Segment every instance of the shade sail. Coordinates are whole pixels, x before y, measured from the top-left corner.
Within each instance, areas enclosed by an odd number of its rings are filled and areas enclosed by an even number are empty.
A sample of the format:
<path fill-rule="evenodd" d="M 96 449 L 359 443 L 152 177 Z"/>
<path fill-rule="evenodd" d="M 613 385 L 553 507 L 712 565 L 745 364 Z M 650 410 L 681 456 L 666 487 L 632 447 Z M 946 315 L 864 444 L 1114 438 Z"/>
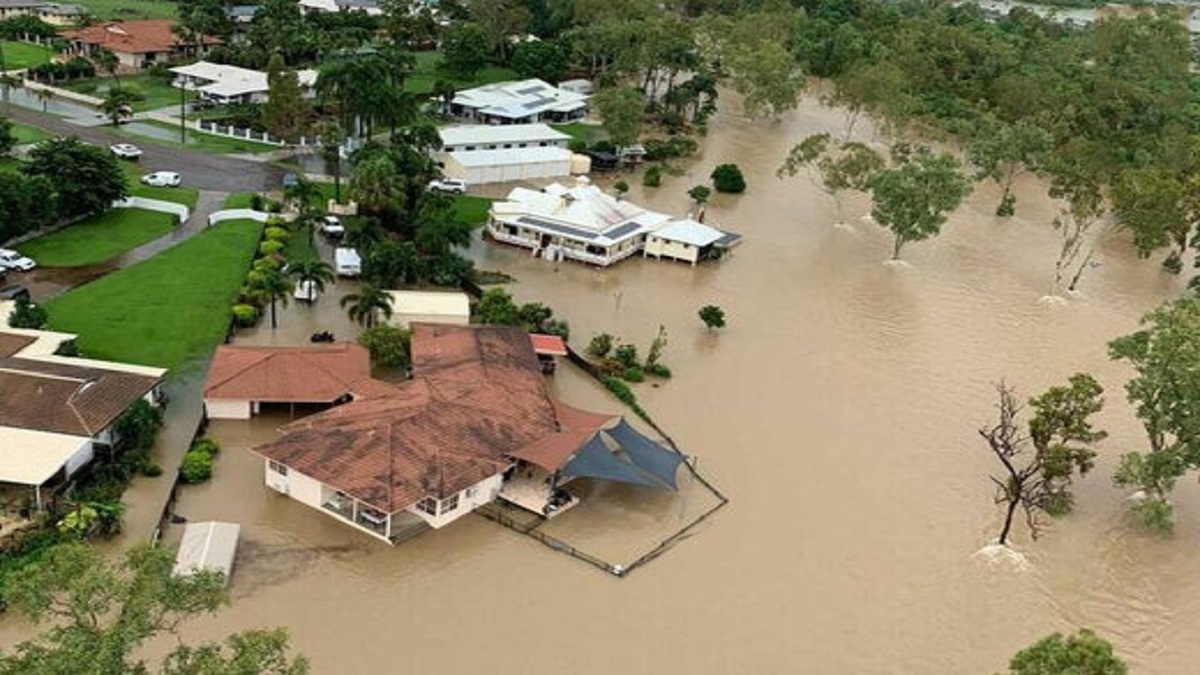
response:
<path fill-rule="evenodd" d="M 666 487 L 663 483 L 631 462 L 619 457 L 608 448 L 597 433 L 566 463 L 561 472 L 562 476 L 569 478 L 578 477 L 603 479 L 651 487 Z"/>
<path fill-rule="evenodd" d="M 556 433 L 542 438 L 510 454 L 513 458 L 523 460 L 538 466 L 551 473 L 558 470 L 576 452 L 588 437 L 594 434 L 594 430 L 582 430 Z"/>
<path fill-rule="evenodd" d="M 630 458 L 635 465 L 677 490 L 676 474 L 679 465 L 683 460 L 683 456 L 679 453 L 665 448 L 643 435 L 630 425 L 624 418 L 617 425 L 602 432 L 610 437 Z"/>

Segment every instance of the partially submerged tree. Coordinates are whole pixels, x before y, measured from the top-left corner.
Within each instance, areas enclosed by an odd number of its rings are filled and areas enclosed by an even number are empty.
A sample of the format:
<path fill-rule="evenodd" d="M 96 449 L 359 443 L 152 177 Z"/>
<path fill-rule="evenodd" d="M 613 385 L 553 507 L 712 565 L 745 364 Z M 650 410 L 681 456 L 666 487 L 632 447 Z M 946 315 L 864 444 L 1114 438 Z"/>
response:
<path fill-rule="evenodd" d="M 1155 167 L 1140 167 L 1121 172 L 1112 186 L 1110 195 L 1114 211 L 1118 216 L 1122 225 L 1132 233 L 1139 255 L 1144 258 L 1160 248 L 1171 247 L 1170 253 L 1163 264 L 1164 268 L 1176 275 L 1182 270 L 1182 256 L 1186 253 L 1190 236 L 1200 216 L 1200 199 L 1197 195 L 1198 185 L 1185 181 L 1177 172 Z"/>
<path fill-rule="evenodd" d="M 702 185 L 696 185 L 688 190 L 688 195 L 698 207 L 702 207 L 706 205 L 711 195 L 712 191 L 708 186 Z"/>
<path fill-rule="evenodd" d="M 358 293 L 348 294 L 341 298 L 340 305 L 347 310 L 349 317 L 358 324 L 369 329 L 376 325 L 380 315 L 388 319 L 393 315 L 392 296 L 386 291 L 363 283 Z"/>
<path fill-rule="evenodd" d="M 713 305 L 704 305 L 698 312 L 699 317 L 705 325 L 708 330 L 711 331 L 716 328 L 723 328 L 726 324 L 726 318 L 725 313 L 719 306 Z"/>
<path fill-rule="evenodd" d="M 174 632 L 185 619 L 215 611 L 226 602 L 223 574 L 206 570 L 181 577 L 172 574 L 173 556 L 169 548 L 134 547 L 119 561 L 109 561 L 97 549 L 73 542 L 53 547 L 44 559 L 13 575 L 6 588 L 6 605 L 37 623 L 51 623 L 51 627 L 37 637 L 19 644 L 9 652 L 0 654 L 0 672 L 51 675 L 149 672 L 149 665 L 138 655 L 143 645 L 158 634 Z M 223 647 L 209 643 L 198 647 L 178 646 L 163 661 L 161 672 L 177 675 L 198 675 L 202 673 L 265 673 L 279 675 L 301 675 L 309 670 L 305 657 L 289 657 L 286 632 L 257 630 L 231 635 Z"/>
<path fill-rule="evenodd" d="M 808 136 L 792 148 L 784 162 L 777 171 L 778 177 L 794 176 L 803 168 L 816 186 L 834 199 L 837 210 L 837 224 L 842 223 L 844 212 L 844 193 L 851 190 L 862 192 L 868 191 L 871 177 L 884 166 L 883 158 L 868 146 L 855 142 L 839 142 L 832 140 L 829 134 L 822 133 Z"/>
<path fill-rule="evenodd" d="M 1133 452 L 1123 455 L 1114 479 L 1118 486 L 1139 488 L 1141 493 L 1133 505 L 1134 511 L 1149 528 L 1164 533 L 1173 528 L 1173 509 L 1168 497 L 1177 480 L 1190 470 L 1200 468 L 1200 416 L 1196 411 L 1200 399 L 1200 298 L 1192 296 L 1164 304 L 1142 319 L 1142 329 L 1109 342 L 1110 358 L 1128 361 L 1138 374 L 1126 384 L 1127 397 L 1134 406 L 1147 434 L 1148 453 Z"/>
<path fill-rule="evenodd" d="M 912 153 L 903 145 L 893 147 L 892 157 L 893 165 L 874 172 L 869 181 L 873 203 L 872 215 L 877 222 L 891 231 L 894 237 L 893 260 L 899 259 L 901 249 L 906 243 L 925 240 L 938 234 L 949 213 L 958 207 L 970 191 L 970 182 L 962 175 L 957 159 L 945 152 L 935 154 L 923 146 Z"/>
<path fill-rule="evenodd" d="M 601 117 L 604 130 L 608 133 L 610 140 L 618 147 L 628 146 L 637 142 L 645 112 L 646 103 L 641 91 L 628 87 L 614 87 L 600 90 L 594 97 L 595 107 Z"/>
<path fill-rule="evenodd" d="M 1001 200 L 996 210 L 996 216 L 1007 217 L 1015 214 L 1016 197 L 1012 192 L 1013 183 L 1018 176 L 1026 172 L 1040 172 L 1044 158 L 1054 142 L 1052 134 L 1043 127 L 1028 120 L 1019 120 L 1013 123 L 1004 123 L 992 120 L 976 131 L 969 145 L 970 160 L 978 169 L 976 179 L 992 179 L 1002 188 Z"/>
<path fill-rule="evenodd" d="M 1048 171 L 1052 176 L 1049 194 L 1052 198 L 1060 199 L 1063 205 L 1053 223 L 1062 236 L 1062 242 L 1055 264 L 1053 295 L 1060 291 L 1067 274 L 1074 268 L 1067 290 L 1075 291 L 1095 252 L 1095 241 L 1091 232 L 1105 214 L 1102 175 L 1095 159 L 1096 148 L 1088 143 L 1079 142 L 1060 148 L 1048 158 Z"/>
<path fill-rule="evenodd" d="M 1009 665 L 1011 675 L 1125 675 L 1128 671 L 1126 664 L 1114 654 L 1112 645 L 1086 628 L 1064 638 L 1059 632 L 1045 637 L 1014 655 Z"/>
<path fill-rule="evenodd" d="M 1022 410 L 1013 389 L 1002 383 L 997 385 L 999 418 L 996 424 L 983 427 L 978 431 L 1003 468 L 1001 476 L 989 476 L 997 488 L 996 503 L 1005 505 L 1005 518 L 998 540 L 999 545 L 1007 545 L 1014 518 L 1018 509 L 1023 511 L 1032 537 L 1036 539 L 1042 527 L 1041 515 L 1060 516 L 1069 512 L 1074 501 L 1070 489 L 1074 474 L 1085 475 L 1092 468 L 1095 455 L 1092 445 L 1106 437 L 1106 432 L 1094 429 L 1089 418 L 1101 410 L 1103 389 L 1092 376 L 1082 373 L 1071 376 L 1066 386 L 1053 387 L 1028 403 L 1035 410 L 1026 430 L 1018 419 Z"/>

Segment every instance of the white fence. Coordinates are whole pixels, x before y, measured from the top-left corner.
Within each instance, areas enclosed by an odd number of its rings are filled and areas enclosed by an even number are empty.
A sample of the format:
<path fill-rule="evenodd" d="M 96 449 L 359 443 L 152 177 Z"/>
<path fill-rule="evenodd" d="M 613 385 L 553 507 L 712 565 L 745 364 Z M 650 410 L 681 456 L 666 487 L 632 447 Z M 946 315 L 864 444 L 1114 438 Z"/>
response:
<path fill-rule="evenodd" d="M 31 92 L 44 91 L 50 92 L 53 96 L 98 108 L 103 103 L 103 99 L 44 84 L 33 80 L 25 79 L 22 86 Z"/>
<path fill-rule="evenodd" d="M 209 215 L 208 220 L 208 225 L 214 225 L 223 221 L 239 219 L 250 219 L 264 224 L 271 216 L 282 217 L 281 214 L 274 214 L 255 210 L 246 208 L 248 209 L 228 209 L 217 211 Z"/>
<path fill-rule="evenodd" d="M 168 201 L 138 197 L 130 197 L 124 200 L 114 201 L 113 208 L 139 208 L 159 212 L 174 214 L 179 218 L 179 222 L 186 221 L 190 215 L 190 211 L 188 207 L 184 205 Z"/>

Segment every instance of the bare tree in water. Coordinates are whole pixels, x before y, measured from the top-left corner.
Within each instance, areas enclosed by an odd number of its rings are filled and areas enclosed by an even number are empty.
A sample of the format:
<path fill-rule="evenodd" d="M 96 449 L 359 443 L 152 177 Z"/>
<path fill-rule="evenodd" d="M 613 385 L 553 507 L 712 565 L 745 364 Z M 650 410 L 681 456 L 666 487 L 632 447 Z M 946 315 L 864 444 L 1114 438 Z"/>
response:
<path fill-rule="evenodd" d="M 1093 429 L 1089 418 L 1103 407 L 1102 388 L 1092 376 L 1080 373 L 1072 376 L 1066 386 L 1054 387 L 1028 403 L 1036 411 L 1025 428 L 1018 419 L 1024 407 L 1019 403 L 1014 390 L 1002 382 L 997 385 L 999 418 L 995 425 L 982 427 L 979 432 L 1005 471 L 990 477 L 997 487 L 995 502 L 1006 506 L 1005 518 L 998 543 L 1006 546 L 1017 509 L 1023 510 L 1032 537 L 1036 539 L 1042 527 L 1041 514 L 1060 516 L 1070 512 L 1074 500 L 1069 488 L 1076 472 L 1083 476 L 1092 468 L 1095 452 L 1091 446 L 1107 436 L 1106 432 Z"/>

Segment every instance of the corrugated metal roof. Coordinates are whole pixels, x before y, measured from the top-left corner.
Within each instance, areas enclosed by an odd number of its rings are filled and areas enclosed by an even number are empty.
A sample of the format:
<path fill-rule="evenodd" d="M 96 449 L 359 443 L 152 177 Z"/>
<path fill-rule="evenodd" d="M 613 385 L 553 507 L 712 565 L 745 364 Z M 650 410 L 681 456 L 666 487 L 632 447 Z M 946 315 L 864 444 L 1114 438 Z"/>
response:
<path fill-rule="evenodd" d="M 444 146 L 475 145 L 568 140 L 570 136 L 544 124 L 515 124 L 511 125 L 468 125 L 450 126 L 439 129 L 439 133 Z"/>

